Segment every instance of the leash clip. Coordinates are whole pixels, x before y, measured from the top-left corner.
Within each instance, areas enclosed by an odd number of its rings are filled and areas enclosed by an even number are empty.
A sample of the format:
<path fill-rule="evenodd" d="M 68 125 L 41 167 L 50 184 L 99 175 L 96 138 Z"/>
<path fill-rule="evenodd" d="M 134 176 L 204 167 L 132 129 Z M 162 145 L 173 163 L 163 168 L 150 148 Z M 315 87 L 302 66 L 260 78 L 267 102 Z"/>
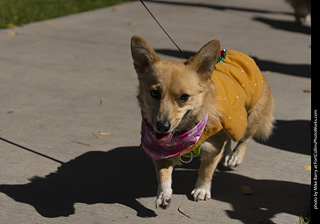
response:
<path fill-rule="evenodd" d="M 189 156 L 188 157 L 181 155 L 179 155 L 179 158 L 182 163 L 186 164 L 191 163 L 194 157 L 193 152 L 194 151 L 192 151 L 187 154 L 190 154 L 190 158 Z M 188 158 L 190 159 L 187 160 L 181 159 L 183 158 L 181 157 Z"/>

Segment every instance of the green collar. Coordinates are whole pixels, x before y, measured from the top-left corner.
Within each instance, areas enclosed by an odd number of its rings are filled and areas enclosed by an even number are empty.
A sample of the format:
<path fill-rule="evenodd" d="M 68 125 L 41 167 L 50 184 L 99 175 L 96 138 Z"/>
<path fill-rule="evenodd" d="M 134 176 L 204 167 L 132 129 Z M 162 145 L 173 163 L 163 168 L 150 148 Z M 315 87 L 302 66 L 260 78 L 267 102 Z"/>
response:
<path fill-rule="evenodd" d="M 191 152 L 193 153 L 193 157 L 198 157 L 200 155 L 201 143 L 199 146 L 192 151 Z M 190 158 L 191 157 L 190 153 L 189 153 L 182 155 L 182 157 Z"/>

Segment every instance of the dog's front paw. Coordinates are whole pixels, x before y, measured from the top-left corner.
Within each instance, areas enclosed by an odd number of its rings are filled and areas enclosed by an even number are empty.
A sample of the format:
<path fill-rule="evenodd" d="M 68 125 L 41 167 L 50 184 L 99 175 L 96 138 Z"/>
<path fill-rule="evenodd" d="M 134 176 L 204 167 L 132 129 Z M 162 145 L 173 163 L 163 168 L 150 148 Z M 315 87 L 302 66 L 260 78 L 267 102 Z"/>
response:
<path fill-rule="evenodd" d="M 168 208 L 170 204 L 171 200 L 172 194 L 171 192 L 160 192 L 160 193 L 157 197 L 156 201 L 155 202 L 156 208 L 160 207 L 164 209 Z"/>
<path fill-rule="evenodd" d="M 194 201 L 205 200 L 205 201 L 210 199 L 211 198 L 211 194 L 210 190 L 198 188 L 197 188 L 193 190 L 191 194 L 193 195 Z"/>
<path fill-rule="evenodd" d="M 159 184 L 158 187 L 158 191 L 157 198 L 155 202 L 155 204 L 156 208 L 160 207 L 164 209 L 168 208 L 169 204 L 170 204 L 172 195 L 171 180 Z"/>
<path fill-rule="evenodd" d="M 193 195 L 194 201 L 205 200 L 209 200 L 211 197 L 211 182 L 205 182 L 200 179 L 200 177 L 199 177 L 196 183 L 195 189 L 191 192 L 192 197 Z"/>

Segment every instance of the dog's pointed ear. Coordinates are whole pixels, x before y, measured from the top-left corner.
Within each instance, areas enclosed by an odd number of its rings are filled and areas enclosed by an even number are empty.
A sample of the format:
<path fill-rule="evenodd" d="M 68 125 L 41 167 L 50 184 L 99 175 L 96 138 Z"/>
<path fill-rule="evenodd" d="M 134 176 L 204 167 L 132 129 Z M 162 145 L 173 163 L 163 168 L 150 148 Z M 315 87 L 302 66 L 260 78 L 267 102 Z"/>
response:
<path fill-rule="evenodd" d="M 131 49 L 132 57 L 134 61 L 134 66 L 137 72 L 141 72 L 142 71 L 148 66 L 158 61 L 160 61 L 160 59 L 150 45 L 144 39 L 139 36 L 136 35 L 131 38 Z"/>
<path fill-rule="evenodd" d="M 188 64 L 192 65 L 199 75 L 205 79 L 206 79 L 210 78 L 212 74 L 218 59 L 220 50 L 220 42 L 217 40 L 212 40 L 202 47 Z"/>

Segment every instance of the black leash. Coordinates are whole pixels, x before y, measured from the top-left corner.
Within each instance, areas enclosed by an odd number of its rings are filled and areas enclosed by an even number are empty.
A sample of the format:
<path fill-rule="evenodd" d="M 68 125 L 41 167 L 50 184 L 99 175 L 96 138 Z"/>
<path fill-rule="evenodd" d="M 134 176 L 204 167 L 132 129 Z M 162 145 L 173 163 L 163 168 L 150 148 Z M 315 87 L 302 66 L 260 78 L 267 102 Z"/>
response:
<path fill-rule="evenodd" d="M 164 32 L 171 41 L 176 47 L 184 57 L 188 60 L 188 57 L 186 55 L 179 47 L 175 42 L 166 31 L 155 17 L 149 9 L 145 4 L 143 1 L 144 0 L 140 0 L 140 1 L 145 8 L 156 22 Z"/>
<path fill-rule="evenodd" d="M 14 142 L 8 140 L 4 138 L 0 137 L 0 140 L 15 146 L 25 150 L 31 152 L 35 154 L 51 160 L 58 163 L 63 164 L 65 163 L 61 161 L 54 158 L 41 153 L 34 150 L 28 148 L 24 146 L 18 144 Z"/>

